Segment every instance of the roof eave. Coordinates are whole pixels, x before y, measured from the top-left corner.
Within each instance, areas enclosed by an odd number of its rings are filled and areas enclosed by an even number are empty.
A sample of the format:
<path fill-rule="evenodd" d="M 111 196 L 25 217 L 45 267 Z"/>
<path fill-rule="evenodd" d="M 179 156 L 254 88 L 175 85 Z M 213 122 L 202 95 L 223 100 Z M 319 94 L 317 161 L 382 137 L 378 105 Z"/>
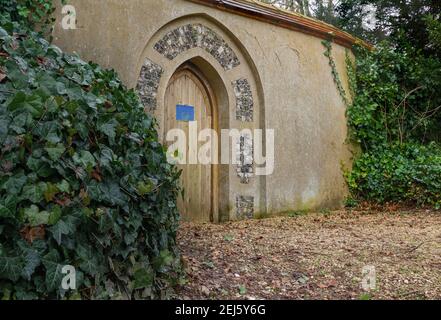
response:
<path fill-rule="evenodd" d="M 278 26 L 307 34 L 326 40 L 332 40 L 338 44 L 351 49 L 355 44 L 359 44 L 367 48 L 372 49 L 371 45 L 333 26 L 317 20 L 298 14 L 294 14 L 283 11 L 273 7 L 255 4 L 248 1 L 234 0 L 187 0 L 189 1 L 213 7 L 222 10 L 270 23 Z"/>

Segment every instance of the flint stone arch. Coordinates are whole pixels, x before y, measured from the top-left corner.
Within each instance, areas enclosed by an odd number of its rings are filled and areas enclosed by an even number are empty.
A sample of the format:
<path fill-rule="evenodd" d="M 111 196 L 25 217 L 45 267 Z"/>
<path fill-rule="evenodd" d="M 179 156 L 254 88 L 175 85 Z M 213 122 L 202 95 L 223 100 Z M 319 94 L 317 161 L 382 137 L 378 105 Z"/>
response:
<path fill-rule="evenodd" d="M 136 88 L 146 111 L 154 114 L 161 124 L 163 120 L 163 104 L 165 89 L 172 75 L 183 63 L 190 62 L 194 59 L 204 60 L 214 68 L 227 92 L 225 108 L 219 108 L 220 117 L 229 117 L 222 127 L 231 128 L 250 129 L 261 128 L 264 117 L 262 91 L 259 75 L 247 52 L 243 52 L 242 44 L 237 44 L 236 40 L 228 30 L 224 30 L 208 19 L 204 21 L 206 17 L 184 17 L 165 25 L 150 38 L 142 56 L 142 65 Z M 220 186 L 220 190 L 225 189 L 224 194 L 220 194 L 219 201 L 220 211 L 228 212 L 227 216 L 218 217 L 217 221 L 253 218 L 255 213 L 260 213 L 264 211 L 265 203 L 261 202 L 261 185 L 266 178 L 254 176 L 253 143 L 252 139 L 245 140 L 241 139 L 238 146 L 239 152 L 238 164 L 229 168 L 225 175 L 229 178 L 221 180 L 226 182 L 226 186 Z M 244 194 L 254 194 L 253 198 Z M 238 199 L 247 199 L 239 202 Z M 160 137 L 165 134 L 160 132 Z"/>
<path fill-rule="evenodd" d="M 210 28 L 200 23 L 193 24 L 187 24 L 179 27 L 169 32 L 160 40 L 154 45 L 154 49 L 171 60 L 175 59 L 180 54 L 190 49 L 198 47 L 204 49 L 214 57 L 224 69 L 226 71 L 230 70 L 240 65 L 239 59 L 234 51 L 223 38 Z"/>

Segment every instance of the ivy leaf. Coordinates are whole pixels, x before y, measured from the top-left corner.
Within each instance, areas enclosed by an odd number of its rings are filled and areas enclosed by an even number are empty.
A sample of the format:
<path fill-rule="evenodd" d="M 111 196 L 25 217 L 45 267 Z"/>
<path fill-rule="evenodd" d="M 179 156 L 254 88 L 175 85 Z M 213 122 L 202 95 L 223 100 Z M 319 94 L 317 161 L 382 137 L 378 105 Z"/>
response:
<path fill-rule="evenodd" d="M 75 230 L 76 228 L 74 224 L 74 221 L 67 218 L 63 220 L 59 220 L 55 225 L 50 228 L 49 229 L 53 237 L 59 245 L 61 244 L 63 235 L 67 235 L 71 234 L 76 231 Z"/>
<path fill-rule="evenodd" d="M 12 211 L 8 208 L 2 204 L 0 202 L 0 218 L 7 218 L 12 216 L 13 215 L 13 211 Z"/>
<path fill-rule="evenodd" d="M 30 201 L 35 204 L 36 204 L 42 201 L 43 199 L 44 190 L 46 189 L 46 183 L 42 182 L 39 183 L 34 185 L 28 185 L 23 188 L 23 190 L 22 199 L 26 199 Z"/>
<path fill-rule="evenodd" d="M 27 162 L 27 164 L 28 168 L 40 176 L 45 178 L 50 176 L 52 174 L 53 170 L 48 163 L 42 160 L 43 159 L 39 159 L 32 157 L 30 157 Z"/>
<path fill-rule="evenodd" d="M 51 202 L 54 199 L 55 195 L 59 193 L 59 191 L 56 185 L 52 184 L 53 183 L 48 183 L 44 192 L 44 197 L 47 203 Z"/>
<path fill-rule="evenodd" d="M 143 196 L 149 193 L 153 190 L 153 186 L 154 186 L 152 182 L 151 181 L 147 182 L 146 182 L 142 181 L 144 182 L 139 182 L 137 186 L 137 191 L 139 195 Z"/>
<path fill-rule="evenodd" d="M 99 269 L 98 268 L 99 264 L 97 258 L 94 253 L 94 252 L 90 246 L 86 247 L 82 246 L 78 246 L 80 247 L 77 247 L 76 251 L 78 255 L 81 260 L 80 267 L 83 271 L 92 276 L 96 275 Z"/>
<path fill-rule="evenodd" d="M 52 234 L 53 237 L 60 246 L 61 243 L 63 234 L 64 235 L 68 235 L 70 231 L 67 225 L 64 221 L 60 220 L 52 227 L 49 230 Z"/>
<path fill-rule="evenodd" d="M 109 122 L 105 123 L 98 127 L 99 131 L 100 131 L 106 135 L 107 135 L 111 144 L 114 144 L 116 135 L 116 127 L 118 126 L 118 122 L 114 119 L 111 119 Z"/>
<path fill-rule="evenodd" d="M 13 111 L 17 110 L 18 108 L 22 108 L 30 112 L 34 118 L 40 118 L 43 114 L 44 110 L 44 106 L 41 97 L 35 94 L 33 95 L 28 95 L 22 91 L 18 91 L 15 95 L 11 101 L 7 104 L 8 110 Z"/>
<path fill-rule="evenodd" d="M 151 272 L 145 268 L 140 268 L 135 271 L 134 274 L 133 289 L 137 290 L 139 289 L 143 289 L 149 287 L 153 284 L 154 277 L 152 272 Z"/>
<path fill-rule="evenodd" d="M 21 172 L 9 178 L 3 185 L 1 189 L 6 190 L 9 194 L 13 194 L 15 195 L 20 193 L 23 187 L 26 183 L 27 181 L 27 177 Z"/>
<path fill-rule="evenodd" d="M 51 160 L 55 161 L 59 160 L 65 151 L 66 150 L 64 146 L 61 144 L 59 144 L 55 147 L 45 148 Z"/>
<path fill-rule="evenodd" d="M 36 268 L 41 264 L 41 260 L 39 252 L 31 248 L 24 248 L 23 250 L 23 254 L 22 256 L 24 261 L 24 265 L 22 273 L 22 276 L 29 281 L 31 280 L 31 277 L 34 273 Z"/>
<path fill-rule="evenodd" d="M 3 40 L 7 38 L 9 38 L 9 34 L 8 33 L 4 28 L 0 27 L 0 39 L 4 39 Z"/>
<path fill-rule="evenodd" d="M 111 168 L 111 165 L 115 158 L 115 154 L 114 153 L 110 148 L 106 147 L 102 146 L 104 147 L 101 147 L 101 151 L 99 160 L 101 166 L 109 170 L 113 170 Z"/>
<path fill-rule="evenodd" d="M 63 266 L 59 262 L 60 258 L 58 252 L 53 248 L 48 254 L 43 257 L 42 261 L 46 269 L 45 283 L 49 291 L 55 291 L 61 287 L 63 277 L 62 270 Z"/>
<path fill-rule="evenodd" d="M 128 197 L 122 192 L 120 187 L 118 183 L 114 181 L 108 181 L 105 183 L 94 183 L 89 186 L 89 193 L 90 197 L 94 200 L 101 201 L 105 201 L 112 205 L 116 205 L 123 206 L 127 205 Z"/>
<path fill-rule="evenodd" d="M 30 9 L 24 6 L 19 6 L 18 8 L 18 12 L 19 16 L 26 18 L 28 18 L 28 17 L 30 13 Z"/>
<path fill-rule="evenodd" d="M 73 159 L 76 164 L 81 166 L 86 169 L 90 169 L 96 166 L 96 162 L 94 156 L 88 151 L 84 151 L 84 150 L 79 153 L 81 154 L 76 153 L 74 154 Z"/>
<path fill-rule="evenodd" d="M 41 225 L 47 225 L 49 221 L 49 213 L 45 211 L 40 212 L 37 206 L 33 205 L 32 206 L 24 210 L 24 213 L 27 220 L 32 227 L 35 227 Z"/>
<path fill-rule="evenodd" d="M 7 116 L 0 116 L 0 143 L 7 137 L 8 133 L 8 127 L 10 123 L 10 118 Z M 1 97 L 0 95 L 0 99 L 1 101 Z"/>
<path fill-rule="evenodd" d="M 168 250 L 162 250 L 159 255 L 154 260 L 154 265 L 159 269 L 163 269 L 167 267 L 171 266 L 174 261 L 174 257 L 172 253 Z"/>
<path fill-rule="evenodd" d="M 14 131 L 15 133 L 20 134 L 24 134 L 26 131 L 26 127 L 27 125 L 32 123 L 33 121 L 31 116 L 28 112 L 24 112 L 14 117 L 13 121 L 10 125 L 10 129 Z"/>
<path fill-rule="evenodd" d="M 18 200 L 18 197 L 15 195 L 9 195 L 0 200 L 0 217 L 6 218 L 13 217 L 15 216 L 16 208 Z"/>
<path fill-rule="evenodd" d="M 62 180 L 59 184 L 58 182 L 56 186 L 60 192 L 65 193 L 70 193 L 70 187 L 69 183 L 65 180 Z"/>
<path fill-rule="evenodd" d="M 61 142 L 61 138 L 59 134 L 60 126 L 60 124 L 55 121 L 46 121 L 34 129 L 34 133 L 39 136 L 46 141 L 53 144 L 57 144 Z"/>
<path fill-rule="evenodd" d="M 8 279 L 15 282 L 20 278 L 22 270 L 22 261 L 20 257 L 5 257 L 0 256 L 0 278 L 4 279 Z"/>
<path fill-rule="evenodd" d="M 114 221 L 113 218 L 110 213 L 105 212 L 99 217 L 99 221 L 98 225 L 99 227 L 99 231 L 104 234 L 108 232 L 112 229 L 114 225 Z"/>
<path fill-rule="evenodd" d="M 54 225 L 60 220 L 62 213 L 61 209 L 59 206 L 55 206 L 52 211 L 51 211 L 49 216 L 48 223 L 50 225 Z"/>

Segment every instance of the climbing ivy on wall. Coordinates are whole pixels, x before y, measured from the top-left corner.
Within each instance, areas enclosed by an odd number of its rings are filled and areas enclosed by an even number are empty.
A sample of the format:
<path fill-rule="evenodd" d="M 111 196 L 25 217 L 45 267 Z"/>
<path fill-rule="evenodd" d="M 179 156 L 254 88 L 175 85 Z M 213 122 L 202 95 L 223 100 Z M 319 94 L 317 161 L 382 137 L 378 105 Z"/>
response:
<path fill-rule="evenodd" d="M 331 73 L 333 77 L 335 83 L 337 87 L 339 93 L 345 105 L 348 106 L 349 102 L 349 100 L 338 72 L 336 64 L 332 54 L 332 43 L 330 40 L 321 41 L 326 50 L 323 54 L 328 58 L 330 67 L 331 67 Z"/>

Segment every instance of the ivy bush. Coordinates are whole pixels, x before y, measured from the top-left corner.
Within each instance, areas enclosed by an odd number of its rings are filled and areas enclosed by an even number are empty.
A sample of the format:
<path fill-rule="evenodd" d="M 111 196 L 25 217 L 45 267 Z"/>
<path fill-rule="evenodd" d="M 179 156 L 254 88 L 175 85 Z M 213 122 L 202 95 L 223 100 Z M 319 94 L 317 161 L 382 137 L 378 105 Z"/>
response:
<path fill-rule="evenodd" d="M 372 52 L 362 48 L 357 49 L 356 66 L 349 68 L 357 72 L 352 73 L 351 86 L 354 93 L 354 100 L 348 111 L 349 124 L 352 130 L 352 136 L 361 146 L 365 150 L 369 150 L 374 146 L 381 144 L 412 142 L 426 144 L 432 141 L 441 142 L 440 128 L 441 118 L 441 92 L 438 88 L 441 84 L 441 61 L 435 58 L 424 56 L 419 52 L 410 47 L 405 51 L 399 51 L 385 41 Z"/>
<path fill-rule="evenodd" d="M 440 128 L 441 120 L 441 62 L 435 57 L 427 57 L 410 46 L 404 50 L 399 50 L 385 41 L 372 52 L 361 48 L 356 49 L 357 56 L 356 65 L 348 64 L 353 101 L 347 112 L 352 139 L 361 146 L 361 155 L 356 158 L 353 169 L 347 176 L 350 189 L 354 198 L 382 203 L 389 201 L 399 201 L 431 206 L 437 208 L 441 208 L 441 132 Z"/>
<path fill-rule="evenodd" d="M 114 299 L 123 298 L 163 298 L 170 293 L 169 289 L 179 277 L 180 263 L 175 241 L 179 217 L 176 205 L 179 173 L 175 167 L 167 163 L 164 148 L 158 141 L 154 118 L 145 113 L 135 92 L 126 89 L 113 71 L 104 70 L 95 64 L 86 63 L 76 56 L 66 54 L 33 32 L 20 32 L 18 25 L 2 16 L 0 33 L 0 299 L 47 299 L 70 298 Z M 66 291 L 61 288 L 64 265 L 72 265 L 76 269 L 77 291 Z"/>
<path fill-rule="evenodd" d="M 52 15 L 55 9 L 53 0 L 1 0 L 0 8 L 2 9 L 2 14 L 9 16 L 11 20 L 20 23 L 21 28 L 34 29 L 38 26 L 43 30 L 40 31 L 47 31 L 51 26 L 54 21 L 54 19 Z M 61 4 L 65 4 L 65 0 L 58 0 Z"/>
<path fill-rule="evenodd" d="M 428 206 L 441 209 L 441 148 L 432 143 L 426 146 L 418 144 L 396 144 L 388 147 L 377 147 L 369 151 L 364 153 L 356 160 L 352 171 L 348 176 L 348 183 L 355 197 L 370 201 L 382 203 L 389 202 L 406 202 L 411 205 Z"/>

